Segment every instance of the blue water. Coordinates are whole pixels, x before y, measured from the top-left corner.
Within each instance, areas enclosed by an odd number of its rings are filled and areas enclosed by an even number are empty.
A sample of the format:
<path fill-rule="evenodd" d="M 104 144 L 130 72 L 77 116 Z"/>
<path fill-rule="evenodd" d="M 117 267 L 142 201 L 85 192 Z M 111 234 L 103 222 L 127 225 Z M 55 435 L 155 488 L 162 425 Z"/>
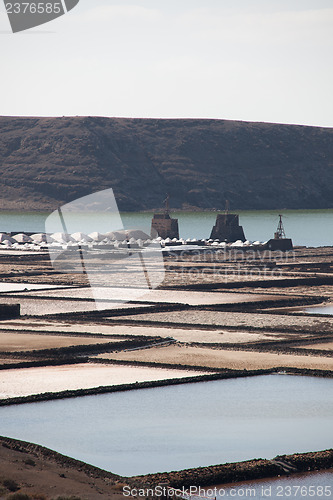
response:
<path fill-rule="evenodd" d="M 161 471 L 166 471 L 259 458 L 271 458 L 277 455 L 326 449 L 333 446 L 333 380 L 328 379 L 281 375 L 262 376 L 205 382 L 53 401 L 0 408 L 0 434 L 41 444 L 57 451 L 121 475 L 133 475 Z"/>
<path fill-rule="evenodd" d="M 292 238 L 295 245 L 316 246 L 329 246 L 333 244 L 333 210 L 285 210 L 281 212 L 284 216 L 283 220 L 287 237 Z M 266 241 L 272 237 L 277 227 L 279 211 L 240 211 L 240 222 L 243 226 L 246 238 L 253 241 Z M 180 238 L 209 238 L 211 230 L 215 222 L 217 212 L 175 212 L 172 216 L 179 219 Z M 0 217 L 0 231 L 16 231 L 43 232 L 46 217 L 50 214 L 41 212 L 1 212 Z M 139 228 L 150 234 L 150 228 L 152 213 L 121 213 L 122 219 L 125 228 Z M 104 232 L 119 229 L 111 227 L 97 215 L 96 224 L 88 227 L 80 225 L 76 230 L 88 233 L 94 231 Z"/>

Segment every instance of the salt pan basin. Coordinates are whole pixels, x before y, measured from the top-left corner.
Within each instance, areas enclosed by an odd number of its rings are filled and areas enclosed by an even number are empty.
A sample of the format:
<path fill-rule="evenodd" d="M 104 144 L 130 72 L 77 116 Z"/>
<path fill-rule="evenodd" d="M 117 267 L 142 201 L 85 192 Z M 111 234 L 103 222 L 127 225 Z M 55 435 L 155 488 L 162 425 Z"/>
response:
<path fill-rule="evenodd" d="M 67 455 L 121 475 L 133 475 L 175 470 L 259 458 L 272 458 L 277 455 L 322 450 L 333 447 L 333 379 L 284 375 L 267 375 L 151 388 L 5 407 L 0 407 L 0 433 L 6 436 L 40 444 Z"/>
<path fill-rule="evenodd" d="M 235 483 L 231 485 L 222 484 L 211 488 L 204 488 L 207 495 L 213 488 L 213 494 L 215 494 L 216 500 L 223 500 L 226 498 L 252 498 L 252 500 L 262 500 L 266 498 L 279 499 L 293 498 L 295 500 L 310 500 L 322 498 L 333 498 L 333 468 L 332 470 L 317 472 L 310 472 L 303 474 L 294 474 L 290 476 Z"/>
<path fill-rule="evenodd" d="M 104 365 L 96 363 L 81 364 L 4 370 L 0 371 L 0 398 L 2 399 L 25 396 L 49 392 L 61 392 L 59 391 L 93 388 L 101 386 L 109 386 L 134 383 L 137 382 L 161 380 L 176 378 L 181 378 L 204 374 L 204 372 L 142 367 Z"/>

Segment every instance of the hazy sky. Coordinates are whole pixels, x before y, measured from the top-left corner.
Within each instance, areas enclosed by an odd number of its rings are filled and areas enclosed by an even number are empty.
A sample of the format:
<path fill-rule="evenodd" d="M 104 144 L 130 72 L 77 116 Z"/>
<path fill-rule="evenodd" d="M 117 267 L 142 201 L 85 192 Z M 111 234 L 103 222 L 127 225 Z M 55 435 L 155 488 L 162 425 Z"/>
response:
<path fill-rule="evenodd" d="M 1 79 L 1 115 L 61 116 L 66 115 L 91 115 L 124 117 L 213 118 L 332 126 L 332 104 L 333 0 L 86 0 L 80 0 L 80 4 L 66 15 L 40 27 L 22 33 L 12 34 L 2 1 L 0 7 Z"/>

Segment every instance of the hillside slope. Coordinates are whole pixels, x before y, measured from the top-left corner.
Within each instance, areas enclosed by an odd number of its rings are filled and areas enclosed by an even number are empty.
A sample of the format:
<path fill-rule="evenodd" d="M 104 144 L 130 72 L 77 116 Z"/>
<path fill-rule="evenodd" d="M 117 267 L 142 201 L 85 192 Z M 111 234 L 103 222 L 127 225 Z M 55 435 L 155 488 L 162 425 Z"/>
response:
<path fill-rule="evenodd" d="M 233 209 L 333 208 L 333 175 L 332 140 L 333 129 L 287 125 L 216 120 L 182 119 L 175 120 L 102 118 L 94 117 L 32 118 L 0 117 L 0 208 L 5 209 L 55 209 L 61 204 L 92 192 L 113 187 L 120 210 L 144 210 L 160 207 L 167 192 L 171 195 L 171 208 L 183 208 L 222 209 L 228 198 Z"/>

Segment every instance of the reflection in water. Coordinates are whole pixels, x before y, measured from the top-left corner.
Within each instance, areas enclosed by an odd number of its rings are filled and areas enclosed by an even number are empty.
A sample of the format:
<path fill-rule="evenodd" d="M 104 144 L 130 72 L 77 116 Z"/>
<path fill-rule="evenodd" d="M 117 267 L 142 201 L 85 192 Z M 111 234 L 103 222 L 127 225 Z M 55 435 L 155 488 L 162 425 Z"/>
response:
<path fill-rule="evenodd" d="M 333 381 L 329 379 L 282 375 L 268 375 L 156 388 L 0 408 L 0 434 L 41 444 L 62 453 L 122 475 L 133 475 L 161 471 L 166 471 L 259 458 L 271 458 L 277 455 L 320 450 L 332 447 L 333 437 L 332 419 L 333 415 Z"/>

